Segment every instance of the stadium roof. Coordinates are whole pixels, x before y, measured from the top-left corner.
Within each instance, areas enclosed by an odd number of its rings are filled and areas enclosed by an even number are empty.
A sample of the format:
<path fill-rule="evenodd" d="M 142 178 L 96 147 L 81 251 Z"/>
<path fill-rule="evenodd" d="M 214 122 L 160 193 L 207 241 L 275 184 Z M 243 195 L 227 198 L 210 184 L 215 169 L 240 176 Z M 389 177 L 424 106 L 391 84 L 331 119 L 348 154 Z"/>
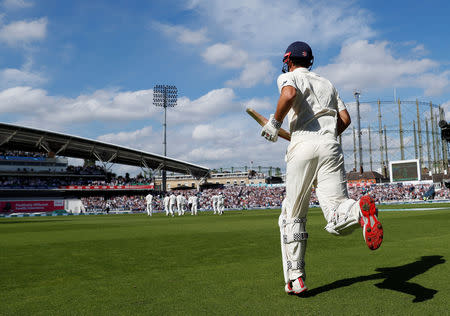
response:
<path fill-rule="evenodd" d="M 207 176 L 210 170 L 205 167 L 147 152 L 112 144 L 71 135 L 10 124 L 0 123 L 0 148 L 3 148 L 12 150 L 35 151 L 43 149 L 48 152 L 52 152 L 56 155 L 85 159 L 94 159 L 106 163 L 114 163 L 135 166 L 157 170 L 166 170 L 186 174 L 190 174 L 195 177 L 199 178 Z"/>

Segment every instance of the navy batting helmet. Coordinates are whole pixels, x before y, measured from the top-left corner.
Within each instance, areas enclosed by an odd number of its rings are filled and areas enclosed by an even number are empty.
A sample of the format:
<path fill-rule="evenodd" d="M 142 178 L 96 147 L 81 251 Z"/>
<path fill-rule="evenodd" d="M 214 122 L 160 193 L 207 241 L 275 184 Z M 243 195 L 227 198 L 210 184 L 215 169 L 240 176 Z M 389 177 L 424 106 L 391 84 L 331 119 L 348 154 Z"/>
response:
<path fill-rule="evenodd" d="M 313 65 L 314 59 L 311 48 L 306 42 L 296 41 L 289 45 L 287 49 L 283 58 L 283 67 L 282 69 L 283 73 L 288 71 L 288 66 L 287 64 L 290 59 L 300 61 L 304 61 L 304 63 L 309 69 Z"/>

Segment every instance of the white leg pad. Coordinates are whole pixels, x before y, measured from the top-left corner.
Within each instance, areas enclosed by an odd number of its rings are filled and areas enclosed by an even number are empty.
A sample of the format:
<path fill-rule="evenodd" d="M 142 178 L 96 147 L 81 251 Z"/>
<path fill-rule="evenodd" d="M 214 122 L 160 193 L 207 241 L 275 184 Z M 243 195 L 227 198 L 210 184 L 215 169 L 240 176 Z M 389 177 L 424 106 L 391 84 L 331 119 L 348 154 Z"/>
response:
<path fill-rule="evenodd" d="M 305 272 L 305 260 L 304 262 L 308 234 L 306 231 L 306 218 L 294 218 L 288 219 L 282 214 L 279 219 L 279 223 L 281 235 L 281 244 L 283 260 L 283 267 L 285 280 L 286 284 L 289 280 L 293 280 L 301 276 L 306 277 Z"/>
<path fill-rule="evenodd" d="M 282 257 L 283 271 L 285 283 L 289 282 L 287 261 L 286 248 L 284 242 L 284 228 L 283 223 L 286 219 L 285 215 L 282 213 L 279 218 L 280 236 L 281 249 Z"/>
<path fill-rule="evenodd" d="M 331 213 L 327 224 L 325 228 L 328 232 L 337 235 L 347 235 L 351 233 L 356 228 L 360 218 L 360 211 L 359 202 L 352 199 L 347 199 L 340 204 L 335 211 Z"/>

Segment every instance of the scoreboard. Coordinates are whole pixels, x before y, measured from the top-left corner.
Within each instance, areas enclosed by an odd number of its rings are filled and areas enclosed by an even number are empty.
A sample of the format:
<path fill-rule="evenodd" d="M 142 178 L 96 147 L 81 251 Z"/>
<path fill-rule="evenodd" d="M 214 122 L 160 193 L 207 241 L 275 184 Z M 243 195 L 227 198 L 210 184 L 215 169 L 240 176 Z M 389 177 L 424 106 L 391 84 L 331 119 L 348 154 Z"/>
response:
<path fill-rule="evenodd" d="M 391 161 L 389 164 L 390 174 L 390 178 L 391 182 L 414 181 L 420 181 L 421 179 L 420 167 L 419 160 L 416 159 L 412 160 Z"/>

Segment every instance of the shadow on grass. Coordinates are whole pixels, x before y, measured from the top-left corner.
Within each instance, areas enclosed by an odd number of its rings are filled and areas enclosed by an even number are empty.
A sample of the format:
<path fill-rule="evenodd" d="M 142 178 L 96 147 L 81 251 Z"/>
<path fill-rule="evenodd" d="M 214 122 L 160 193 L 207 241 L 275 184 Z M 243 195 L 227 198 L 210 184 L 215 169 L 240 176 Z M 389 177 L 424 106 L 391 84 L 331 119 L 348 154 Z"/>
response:
<path fill-rule="evenodd" d="M 377 268 L 376 271 L 380 273 L 339 280 L 307 291 L 302 297 L 312 297 L 325 292 L 352 285 L 359 282 L 374 280 L 381 280 L 383 281 L 374 285 L 381 289 L 387 289 L 396 291 L 414 296 L 413 302 L 416 303 L 432 299 L 438 291 L 433 289 L 426 288 L 417 283 L 407 282 L 411 279 L 425 272 L 435 266 L 446 262 L 443 256 L 436 255 L 432 256 L 423 256 L 417 261 L 397 267 L 393 267 Z"/>

